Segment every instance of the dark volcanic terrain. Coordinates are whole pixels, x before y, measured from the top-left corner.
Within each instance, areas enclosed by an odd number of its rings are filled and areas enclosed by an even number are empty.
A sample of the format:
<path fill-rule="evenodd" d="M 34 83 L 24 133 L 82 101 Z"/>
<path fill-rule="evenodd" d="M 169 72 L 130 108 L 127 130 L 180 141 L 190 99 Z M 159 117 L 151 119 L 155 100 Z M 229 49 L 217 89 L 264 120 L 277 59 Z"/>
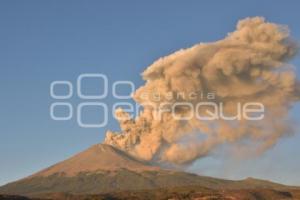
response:
<path fill-rule="evenodd" d="M 5 199 L 26 200 L 28 196 L 32 199 L 93 199 L 204 199 L 247 199 L 251 200 L 260 199 L 300 199 L 300 189 L 296 187 L 287 186 L 267 181 L 250 178 L 238 181 L 226 180 L 203 176 L 179 171 L 169 170 L 165 170 L 148 164 L 135 159 L 121 151 L 109 145 L 98 144 L 66 160 L 21 180 L 0 187 L 0 200 Z M 8 195 L 19 195 L 17 196 L 6 196 Z"/>

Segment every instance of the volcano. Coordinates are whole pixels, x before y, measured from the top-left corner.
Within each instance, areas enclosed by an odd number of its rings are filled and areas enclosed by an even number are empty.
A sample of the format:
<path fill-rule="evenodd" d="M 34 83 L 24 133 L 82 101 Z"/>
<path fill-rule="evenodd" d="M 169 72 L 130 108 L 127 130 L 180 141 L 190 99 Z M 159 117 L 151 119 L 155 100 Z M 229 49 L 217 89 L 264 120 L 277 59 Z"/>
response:
<path fill-rule="evenodd" d="M 226 180 L 203 176 L 175 170 L 164 169 L 136 159 L 122 151 L 115 148 L 109 145 L 103 144 L 96 144 L 88 149 L 68 159 L 18 181 L 0 187 L 0 194 L 5 194 L 31 196 L 40 196 L 44 194 L 50 194 L 65 193 L 75 195 L 88 195 L 128 191 L 135 191 L 154 190 L 164 188 L 184 188 L 189 187 L 204 188 L 216 191 L 227 189 L 229 190 L 254 189 L 289 190 L 295 188 L 275 183 L 251 178 L 238 181 Z"/>
<path fill-rule="evenodd" d="M 134 171 L 151 171 L 160 169 L 143 162 L 136 159 L 128 155 L 124 152 L 113 147 L 114 146 L 103 144 L 96 144 L 88 149 L 64 161 L 54 165 L 33 175 L 32 177 L 36 177 L 40 176 L 45 177 L 52 175 L 57 174 L 70 177 L 75 176 L 81 173 L 96 173 L 100 171 L 116 171 L 122 169 L 126 169 Z"/>

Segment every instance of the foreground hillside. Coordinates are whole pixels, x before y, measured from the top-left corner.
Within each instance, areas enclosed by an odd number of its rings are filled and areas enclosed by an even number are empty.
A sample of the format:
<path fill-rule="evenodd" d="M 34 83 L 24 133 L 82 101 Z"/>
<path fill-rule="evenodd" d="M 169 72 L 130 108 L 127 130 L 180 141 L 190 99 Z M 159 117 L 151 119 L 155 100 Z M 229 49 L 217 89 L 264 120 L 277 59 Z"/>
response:
<path fill-rule="evenodd" d="M 0 200 L 300 200 L 300 190 L 295 189 L 282 191 L 282 190 L 263 189 L 259 189 L 221 190 L 216 190 L 205 188 L 198 187 L 194 186 L 188 187 L 180 187 L 165 189 L 145 190 L 135 191 L 131 191 L 115 192 L 103 194 L 85 194 L 77 195 L 64 193 L 60 193 L 40 194 L 39 197 L 6 196 L 0 196 Z"/>

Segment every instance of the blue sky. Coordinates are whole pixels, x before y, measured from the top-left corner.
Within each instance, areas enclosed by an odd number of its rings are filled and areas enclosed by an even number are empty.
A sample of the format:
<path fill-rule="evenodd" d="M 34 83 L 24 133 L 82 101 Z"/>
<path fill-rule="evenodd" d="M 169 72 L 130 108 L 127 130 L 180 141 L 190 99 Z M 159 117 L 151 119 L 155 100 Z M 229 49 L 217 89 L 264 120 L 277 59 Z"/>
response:
<path fill-rule="evenodd" d="M 30 1 L 2 0 L 0 4 L 0 117 L 0 185 L 21 178 L 64 159 L 79 151 L 83 150 L 93 144 L 101 142 L 107 129 L 119 130 L 115 120 L 109 118 L 109 123 L 105 128 L 91 129 L 85 129 L 78 126 L 75 119 L 61 122 L 51 120 L 49 113 L 49 105 L 55 101 L 49 96 L 49 88 L 52 81 L 57 80 L 67 80 L 75 84 L 78 76 L 82 73 L 101 73 L 106 74 L 111 82 L 118 80 L 130 80 L 137 86 L 144 84 L 139 74 L 153 61 L 178 49 L 189 47 L 196 43 L 214 41 L 222 38 L 235 29 L 236 22 L 240 19 L 251 16 L 264 16 L 269 21 L 288 25 L 294 38 L 300 40 L 299 12 L 300 2 L 296 1 L 215 1 L 74 1 Z M 300 161 L 299 157 L 300 147 L 300 140 L 298 124 L 300 106 L 298 105 L 292 109 L 292 115 L 295 121 L 296 134 L 283 139 L 272 149 L 267 152 L 261 157 L 241 162 L 235 161 L 234 171 L 229 157 L 213 156 L 199 161 L 190 169 L 201 174 L 235 179 L 244 178 L 249 176 L 268 179 L 285 183 L 300 185 Z M 75 105 L 81 101 L 77 97 L 73 97 L 68 101 Z M 115 100 L 110 96 L 102 101 L 111 105 Z M 295 66 L 299 66 L 300 60 L 298 56 L 292 61 Z M 93 82 L 87 87 L 93 88 Z M 300 70 L 296 69 L 299 77 Z M 95 114 L 91 118 L 99 117 Z"/>

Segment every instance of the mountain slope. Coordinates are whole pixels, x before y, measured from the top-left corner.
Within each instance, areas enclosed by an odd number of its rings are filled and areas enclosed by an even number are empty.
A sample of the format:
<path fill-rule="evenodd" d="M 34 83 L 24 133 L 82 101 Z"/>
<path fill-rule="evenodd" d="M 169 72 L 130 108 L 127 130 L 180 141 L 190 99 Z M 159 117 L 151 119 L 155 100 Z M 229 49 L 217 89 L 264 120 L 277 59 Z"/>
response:
<path fill-rule="evenodd" d="M 90 173 L 98 171 L 114 171 L 123 168 L 132 170 L 136 171 L 157 170 L 160 168 L 152 166 L 137 160 L 121 151 L 109 145 L 101 144 L 96 144 L 88 149 L 66 160 L 52 166 L 33 175 L 32 177 L 43 176 L 49 176 L 55 174 L 62 174 L 66 176 L 74 176 L 80 173 L 88 172 Z"/>
<path fill-rule="evenodd" d="M 0 194 L 36 195 L 40 194 L 51 193 L 92 194 L 98 194 L 108 192 L 124 191 L 129 190 L 133 191 L 149 189 L 166 188 L 193 186 L 218 190 L 223 189 L 254 189 L 258 188 L 279 189 L 290 189 L 290 187 L 266 181 L 254 179 L 249 179 L 238 181 L 224 180 L 210 177 L 200 176 L 184 172 L 168 170 L 164 170 L 159 168 L 137 160 L 117 149 L 108 145 L 98 144 L 68 159 L 39 172 L 31 176 L 4 186 L 0 187 Z"/>

